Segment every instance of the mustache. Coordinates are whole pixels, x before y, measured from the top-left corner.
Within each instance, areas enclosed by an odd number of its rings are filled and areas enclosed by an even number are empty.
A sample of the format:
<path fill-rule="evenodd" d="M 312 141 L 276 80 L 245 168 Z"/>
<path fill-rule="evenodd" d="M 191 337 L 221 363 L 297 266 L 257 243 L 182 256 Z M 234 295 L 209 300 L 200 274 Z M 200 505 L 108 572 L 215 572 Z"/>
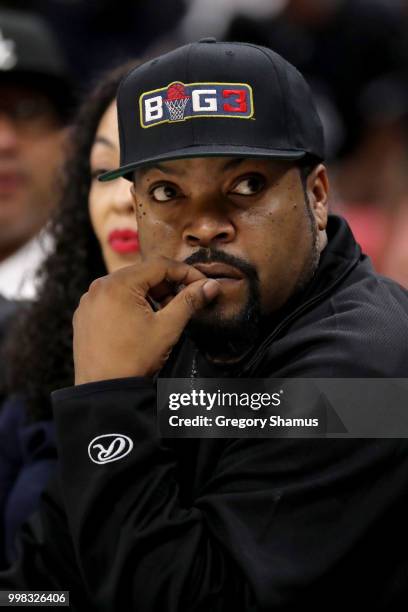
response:
<path fill-rule="evenodd" d="M 243 259 L 227 253 L 221 250 L 213 248 L 202 248 L 197 251 L 185 259 L 184 263 L 191 265 L 202 263 L 204 264 L 213 263 L 223 263 L 234 267 L 241 271 L 243 275 L 247 276 L 251 280 L 256 282 L 259 280 L 257 271 L 253 265 Z"/>
<path fill-rule="evenodd" d="M 256 270 L 253 265 L 242 259 L 214 248 L 201 248 L 185 259 L 183 263 L 190 265 L 202 263 L 218 263 L 230 265 L 241 271 L 242 274 L 248 278 L 250 291 L 256 296 L 258 293 L 258 275 Z M 151 289 L 148 293 L 147 298 L 154 311 L 156 311 L 167 305 L 176 294 L 185 287 L 184 285 L 169 281 L 165 281 L 162 285 Z"/>

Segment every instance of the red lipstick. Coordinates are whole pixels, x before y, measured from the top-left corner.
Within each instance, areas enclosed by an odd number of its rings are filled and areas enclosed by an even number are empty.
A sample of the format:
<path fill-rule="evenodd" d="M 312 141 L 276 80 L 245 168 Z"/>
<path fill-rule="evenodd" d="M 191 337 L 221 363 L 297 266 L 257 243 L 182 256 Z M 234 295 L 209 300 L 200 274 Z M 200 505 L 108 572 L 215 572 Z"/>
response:
<path fill-rule="evenodd" d="M 129 229 L 115 229 L 109 233 L 108 237 L 108 241 L 110 245 L 113 250 L 120 254 L 134 253 L 139 250 L 139 244 L 138 235 L 137 231 Z"/>

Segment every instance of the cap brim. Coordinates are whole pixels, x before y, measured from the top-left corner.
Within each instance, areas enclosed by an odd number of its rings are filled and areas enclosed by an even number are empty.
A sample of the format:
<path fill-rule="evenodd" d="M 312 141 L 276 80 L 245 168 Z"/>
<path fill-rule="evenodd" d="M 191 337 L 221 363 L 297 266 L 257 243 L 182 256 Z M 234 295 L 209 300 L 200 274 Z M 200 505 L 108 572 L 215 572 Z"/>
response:
<path fill-rule="evenodd" d="M 233 157 L 266 158 L 287 161 L 301 159 L 307 155 L 307 151 L 295 150 L 271 149 L 258 147 L 225 145 L 204 145 L 192 146 L 168 152 L 154 157 L 148 158 L 124 165 L 114 170 L 101 174 L 97 179 L 103 182 L 112 180 L 121 177 L 131 180 L 131 175 L 134 170 L 139 167 L 153 165 L 161 161 L 182 159 L 200 157 Z"/>

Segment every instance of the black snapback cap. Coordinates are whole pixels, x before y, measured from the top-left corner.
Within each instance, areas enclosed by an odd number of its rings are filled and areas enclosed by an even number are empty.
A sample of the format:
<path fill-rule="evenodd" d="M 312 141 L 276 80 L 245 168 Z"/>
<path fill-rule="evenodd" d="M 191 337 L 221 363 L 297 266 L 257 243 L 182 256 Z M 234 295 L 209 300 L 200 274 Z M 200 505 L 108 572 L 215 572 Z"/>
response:
<path fill-rule="evenodd" d="M 44 20 L 36 15 L 8 10 L 0 10 L 0 73 L 12 73 L 21 72 L 27 74 L 31 73 L 62 78 L 68 78 L 68 71 L 58 41 Z"/>
<path fill-rule="evenodd" d="M 217 42 L 211 37 L 179 48 L 145 63 L 131 71 L 120 83 L 117 100 L 121 157 L 119 168 L 102 174 L 99 180 L 106 181 L 122 176 L 130 180 L 134 169 L 167 160 L 209 156 L 256 157 L 284 160 L 299 160 L 309 155 L 318 160 L 324 159 L 324 142 L 323 129 L 309 86 L 296 68 L 270 49 L 246 43 Z"/>
<path fill-rule="evenodd" d="M 0 84 L 9 82 L 16 83 L 29 84 L 45 91 L 54 101 L 58 112 L 63 115 L 68 115 L 74 106 L 75 100 L 72 77 L 66 63 L 62 50 L 56 37 L 45 20 L 35 14 L 22 12 L 15 10 L 0 9 Z"/>

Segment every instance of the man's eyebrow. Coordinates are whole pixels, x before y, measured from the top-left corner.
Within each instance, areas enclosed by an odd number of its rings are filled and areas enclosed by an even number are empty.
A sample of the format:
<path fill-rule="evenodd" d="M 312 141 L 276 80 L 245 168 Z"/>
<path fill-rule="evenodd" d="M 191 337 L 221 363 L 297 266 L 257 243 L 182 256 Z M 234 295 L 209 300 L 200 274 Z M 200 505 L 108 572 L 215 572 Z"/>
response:
<path fill-rule="evenodd" d="M 111 148 L 115 148 L 115 145 L 107 138 L 103 136 L 98 135 L 95 137 L 94 144 L 103 144 Z"/>
<path fill-rule="evenodd" d="M 142 176 L 149 171 L 153 169 L 156 169 L 164 173 L 172 174 L 173 175 L 182 175 L 183 173 L 182 171 L 168 167 L 165 165 L 161 163 L 155 163 L 157 164 L 145 166 L 138 168 L 138 173 Z"/>
<path fill-rule="evenodd" d="M 233 169 L 242 163 L 246 161 L 247 158 L 243 158 L 235 157 L 235 158 L 228 160 L 225 164 L 222 169 L 224 171 L 228 170 Z"/>
<path fill-rule="evenodd" d="M 157 169 L 162 172 L 174 175 L 182 175 L 184 172 L 167 166 L 161 163 L 155 163 L 157 164 L 140 167 L 137 172 L 142 176 L 148 171 L 153 169 Z M 231 169 L 237 166 L 246 161 L 246 158 L 239 158 L 237 157 L 232 159 L 228 160 L 222 168 L 223 171 Z"/>

